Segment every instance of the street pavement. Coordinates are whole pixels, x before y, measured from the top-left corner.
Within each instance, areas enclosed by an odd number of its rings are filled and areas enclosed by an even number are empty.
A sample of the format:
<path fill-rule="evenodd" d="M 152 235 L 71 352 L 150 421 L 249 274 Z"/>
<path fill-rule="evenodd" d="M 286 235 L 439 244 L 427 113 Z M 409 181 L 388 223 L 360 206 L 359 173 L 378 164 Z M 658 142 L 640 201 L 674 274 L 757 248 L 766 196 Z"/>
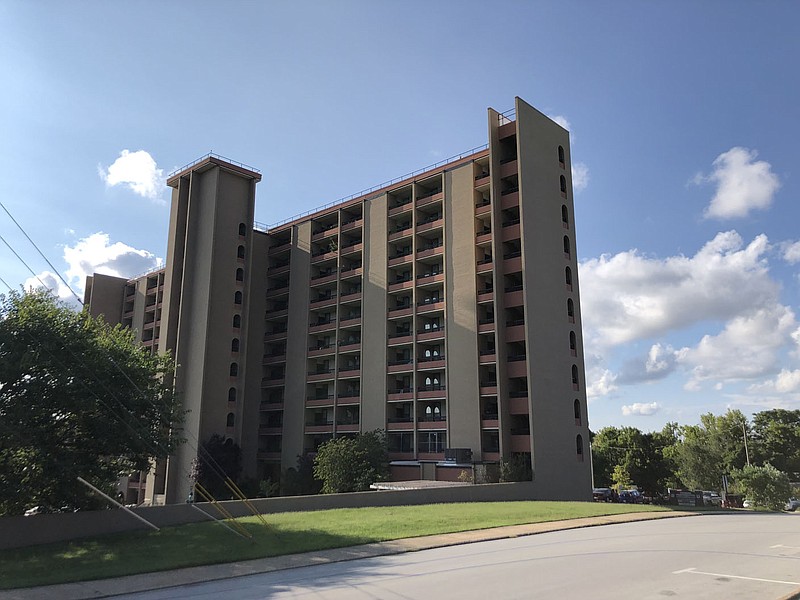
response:
<path fill-rule="evenodd" d="M 611 598 L 617 600 L 673 597 L 721 599 L 784 598 L 800 591 L 800 514 L 771 514 L 745 512 L 733 514 L 706 514 L 686 519 L 652 518 L 686 513 L 657 513 L 626 515 L 493 529 L 410 539 L 337 550 L 91 582 L 0 593 L 0 598 L 94 598 L 122 594 L 121 598 L 154 600 L 165 598 L 310 598 L 335 600 L 369 598 L 405 599 L 428 598 L 434 594 L 443 598 Z"/>

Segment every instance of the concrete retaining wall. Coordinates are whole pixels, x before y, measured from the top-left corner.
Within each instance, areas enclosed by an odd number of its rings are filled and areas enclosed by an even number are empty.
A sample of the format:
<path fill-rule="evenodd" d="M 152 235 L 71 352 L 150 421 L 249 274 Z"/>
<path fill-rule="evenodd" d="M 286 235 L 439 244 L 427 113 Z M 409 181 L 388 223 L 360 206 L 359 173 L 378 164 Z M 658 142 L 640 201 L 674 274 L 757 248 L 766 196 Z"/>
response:
<path fill-rule="evenodd" d="M 255 499 L 251 501 L 262 514 L 344 508 L 391 506 L 455 502 L 515 501 L 536 499 L 534 482 L 518 482 L 412 490 L 358 492 L 354 493 Z M 17 516 L 0 518 L 0 549 L 8 549 L 130 531 L 148 529 L 145 525 L 121 509 L 57 514 L 45 514 L 29 517 Z M 159 527 L 172 526 L 208 520 L 204 514 L 186 503 L 166 506 L 136 508 L 134 512 Z M 233 516 L 246 516 L 252 513 L 240 502 L 228 501 L 222 503 Z M 217 516 L 217 511 L 208 503 L 197 503 L 197 507 Z"/>

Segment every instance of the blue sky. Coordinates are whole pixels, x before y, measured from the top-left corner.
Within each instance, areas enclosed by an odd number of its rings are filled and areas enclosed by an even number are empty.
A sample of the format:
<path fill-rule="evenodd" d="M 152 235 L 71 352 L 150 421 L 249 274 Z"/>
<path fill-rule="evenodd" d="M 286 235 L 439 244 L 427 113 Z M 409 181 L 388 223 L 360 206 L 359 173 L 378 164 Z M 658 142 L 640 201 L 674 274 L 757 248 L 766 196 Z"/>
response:
<path fill-rule="evenodd" d="M 800 139 L 800 37 L 796 34 L 800 8 L 795 2 L 430 2 L 31 2 L 5 0 L 0 6 L 0 198 L 59 270 L 82 292 L 84 275 L 93 271 L 131 276 L 153 267 L 165 256 L 169 193 L 163 182 L 168 172 L 211 150 L 261 169 L 256 220 L 271 224 L 486 142 L 486 107 L 507 110 L 517 95 L 569 126 L 573 160 L 581 175 L 575 201 L 591 429 L 617 424 L 657 430 L 666 422 L 696 423 L 700 414 L 738 408 L 746 413 L 775 407 L 800 408 L 800 244 L 796 140 Z M 2 212 L 0 233 L 44 281 L 56 283 L 48 267 Z M 0 275 L 14 287 L 31 280 L 31 273 L 0 243 Z"/>

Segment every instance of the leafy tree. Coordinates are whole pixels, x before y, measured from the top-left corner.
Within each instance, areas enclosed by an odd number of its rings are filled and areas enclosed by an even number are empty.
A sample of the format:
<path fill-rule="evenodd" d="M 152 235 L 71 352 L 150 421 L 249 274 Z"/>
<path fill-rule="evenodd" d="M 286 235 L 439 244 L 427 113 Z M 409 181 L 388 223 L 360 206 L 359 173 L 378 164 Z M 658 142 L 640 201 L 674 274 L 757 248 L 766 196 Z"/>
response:
<path fill-rule="evenodd" d="M 619 492 L 631 488 L 633 484 L 628 469 L 622 465 L 615 465 L 611 478 L 614 483 L 613 488 Z"/>
<path fill-rule="evenodd" d="M 297 495 L 310 495 L 319 494 L 322 488 L 322 482 L 314 476 L 314 458 L 308 454 L 304 454 L 297 457 L 297 464 L 296 468 L 289 468 L 283 474 L 281 485 L 281 491 L 282 495 L 290 496 Z"/>
<path fill-rule="evenodd" d="M 752 440 L 753 453 L 758 463 L 769 463 L 779 470 L 788 474 L 793 481 L 800 481 L 800 410 L 791 410 L 776 409 L 760 412 L 754 415 Z"/>
<path fill-rule="evenodd" d="M 234 493 L 226 483 L 225 476 L 237 484 L 242 470 L 241 449 L 232 439 L 214 433 L 209 440 L 202 444 L 202 448 L 197 463 L 197 482 L 217 500 L 229 499 L 234 498 Z M 200 494 L 194 500 L 204 500 Z"/>
<path fill-rule="evenodd" d="M 331 439 L 320 446 L 314 461 L 314 476 L 323 482 L 322 493 L 336 493 L 368 490 L 373 482 L 387 480 L 389 473 L 388 448 L 385 434 L 382 429 L 353 436 L 344 436 Z"/>
<path fill-rule="evenodd" d="M 528 453 L 514 453 L 507 459 L 500 460 L 500 482 L 509 482 L 532 481 L 533 475 L 531 461 L 531 455 Z"/>
<path fill-rule="evenodd" d="M 0 514 L 17 514 L 37 504 L 47 510 L 94 508 L 106 504 L 76 480 L 80 476 L 113 497 L 117 479 L 123 474 L 148 469 L 152 458 L 166 457 L 179 441 L 170 433 L 183 416 L 173 393 L 172 362 L 168 356 L 152 355 L 136 343 L 131 332 L 118 326 L 112 327 L 84 312 L 78 313 L 56 300 L 50 293 L 41 291 L 24 294 L 13 292 L 0 298 Z"/>
<path fill-rule="evenodd" d="M 744 437 L 750 426 L 746 418 L 739 410 L 728 410 L 725 415 L 717 416 L 710 413 L 701 415 L 701 425 L 685 426 L 681 428 L 681 442 L 676 446 L 675 459 L 678 464 L 678 475 L 692 489 L 717 489 L 721 485 L 722 475 L 746 465 L 746 457 Z"/>
<path fill-rule="evenodd" d="M 676 478 L 671 449 L 677 441 L 674 424 L 668 424 L 662 432 L 644 433 L 633 427 L 605 427 L 593 437 L 592 454 L 595 485 L 608 487 L 613 481 L 617 487 L 622 472 L 626 473 L 627 487 L 635 485 L 650 493 L 660 492 L 672 485 Z"/>
<path fill-rule="evenodd" d="M 741 469 L 733 470 L 732 476 L 745 495 L 757 506 L 765 507 L 771 510 L 781 510 L 789 498 L 792 491 L 788 476 L 768 463 L 763 466 L 746 465 Z"/>

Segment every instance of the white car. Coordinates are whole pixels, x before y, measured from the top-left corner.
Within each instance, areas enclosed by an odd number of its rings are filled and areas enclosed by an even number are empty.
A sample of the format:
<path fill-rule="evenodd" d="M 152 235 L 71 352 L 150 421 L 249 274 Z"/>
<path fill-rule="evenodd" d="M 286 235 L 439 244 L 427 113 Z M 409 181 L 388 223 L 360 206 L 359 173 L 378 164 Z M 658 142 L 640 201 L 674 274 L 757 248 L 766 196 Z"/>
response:
<path fill-rule="evenodd" d="M 796 498 L 790 498 L 788 502 L 786 504 L 784 510 L 789 511 L 794 511 L 800 508 L 800 501 Z"/>

